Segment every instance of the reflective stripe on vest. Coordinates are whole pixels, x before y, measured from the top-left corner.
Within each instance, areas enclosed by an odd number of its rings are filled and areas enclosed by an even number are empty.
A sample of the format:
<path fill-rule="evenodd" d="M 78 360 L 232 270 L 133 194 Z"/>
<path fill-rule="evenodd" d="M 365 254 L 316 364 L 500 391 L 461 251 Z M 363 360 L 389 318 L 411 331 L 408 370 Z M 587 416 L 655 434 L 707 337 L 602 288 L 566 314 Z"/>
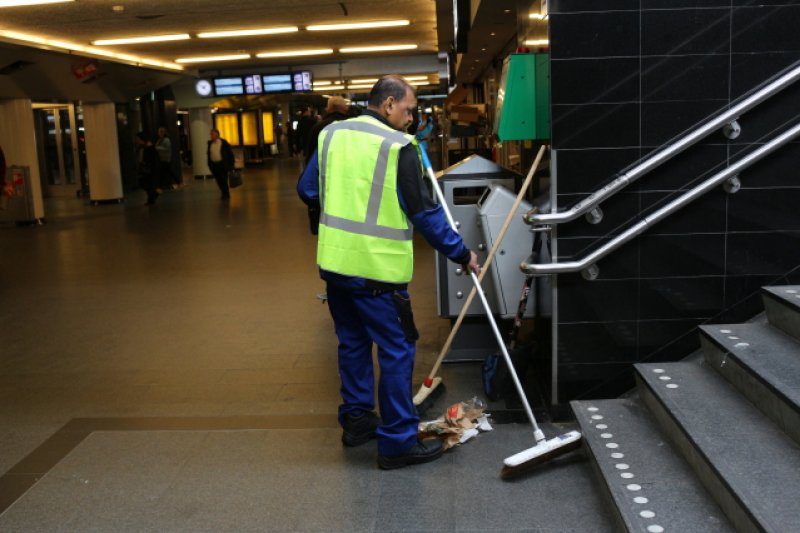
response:
<path fill-rule="evenodd" d="M 410 142 L 409 138 L 397 131 L 386 129 L 373 124 L 353 120 L 333 123 L 325 128 L 328 132 L 322 140 L 320 166 L 320 203 L 322 207 L 319 223 L 353 233 L 378 237 L 395 240 L 410 240 L 413 236 L 413 228 L 404 229 L 397 229 L 384 227 L 377 224 L 382 190 L 385 182 L 389 155 L 392 144 L 396 143 L 404 146 Z M 365 221 L 362 223 L 327 214 L 324 209 L 324 196 L 327 168 L 327 159 L 328 151 L 334 132 L 342 129 L 362 132 L 384 137 L 379 153 L 372 179 L 372 189 L 369 199 Z"/>

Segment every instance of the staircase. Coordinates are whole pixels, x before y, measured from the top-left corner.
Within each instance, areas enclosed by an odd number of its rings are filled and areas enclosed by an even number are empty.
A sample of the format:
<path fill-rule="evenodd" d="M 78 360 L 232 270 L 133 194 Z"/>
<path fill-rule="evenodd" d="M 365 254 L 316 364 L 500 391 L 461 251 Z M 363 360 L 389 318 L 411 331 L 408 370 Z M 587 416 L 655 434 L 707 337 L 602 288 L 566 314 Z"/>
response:
<path fill-rule="evenodd" d="M 635 364 L 638 398 L 572 402 L 571 406 L 584 434 L 585 446 L 607 497 L 616 511 L 620 530 L 651 533 L 668 532 L 735 531 L 800 532 L 800 286 L 764 287 L 762 296 L 767 314 L 752 323 L 700 327 L 703 357 L 678 363 Z"/>

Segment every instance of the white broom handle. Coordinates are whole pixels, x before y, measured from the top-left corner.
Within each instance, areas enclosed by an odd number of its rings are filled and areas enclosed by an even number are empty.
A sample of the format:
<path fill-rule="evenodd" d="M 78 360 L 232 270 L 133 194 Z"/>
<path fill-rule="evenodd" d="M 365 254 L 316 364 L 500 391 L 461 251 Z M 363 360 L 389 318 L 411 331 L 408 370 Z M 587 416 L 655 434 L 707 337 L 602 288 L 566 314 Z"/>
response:
<path fill-rule="evenodd" d="M 528 417 L 533 427 L 537 442 L 544 439 L 543 435 L 534 416 L 526 395 L 522 386 L 495 320 L 488 302 L 483 292 L 479 281 L 474 271 L 468 269 L 476 290 L 485 310 L 487 318 L 491 326 L 512 378 Z M 423 163 L 436 196 L 440 203 L 447 219 L 453 230 L 458 233 L 456 225 L 440 187 L 427 154 L 425 150 L 420 150 L 422 157 Z"/>

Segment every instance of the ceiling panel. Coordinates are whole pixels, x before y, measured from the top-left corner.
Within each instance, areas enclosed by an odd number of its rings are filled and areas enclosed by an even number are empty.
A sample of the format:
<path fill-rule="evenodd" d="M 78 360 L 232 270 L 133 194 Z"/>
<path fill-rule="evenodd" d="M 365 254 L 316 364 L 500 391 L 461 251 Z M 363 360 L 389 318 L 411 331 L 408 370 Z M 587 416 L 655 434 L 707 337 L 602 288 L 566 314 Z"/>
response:
<path fill-rule="evenodd" d="M 316 48 L 333 48 L 336 52 L 327 58 L 334 60 L 375 56 L 369 53 L 339 55 L 338 50 L 343 47 L 411 43 L 420 46 L 414 53 L 437 53 L 436 0 L 405 0 L 393 3 L 398 9 L 387 9 L 387 2 L 374 0 L 350 0 L 343 2 L 323 0 L 238 0 L 230 3 L 217 0 L 182 0 L 171 2 L 144 0 L 113 1 L 103 0 L 78 0 L 70 3 L 0 9 L 0 29 L 30 33 L 89 45 L 92 40 L 158 34 L 190 33 L 192 40 L 160 43 L 120 45 L 106 48 L 115 51 L 168 61 L 181 57 Z M 194 37 L 198 32 L 220 30 L 272 27 L 286 25 L 300 26 L 302 30 L 297 33 L 241 38 L 200 39 Z M 405 27 L 327 32 L 313 32 L 303 29 L 306 25 L 382 20 L 409 19 L 411 24 Z M 287 63 L 285 59 L 254 59 L 235 64 L 264 65 Z M 292 59 L 294 65 L 317 62 L 320 57 L 306 59 Z M 196 68 L 220 68 L 229 63 L 215 64 L 198 64 Z M 405 55 L 409 52 L 380 52 L 388 57 Z M 121 6 L 123 10 L 114 12 L 114 6 Z"/>

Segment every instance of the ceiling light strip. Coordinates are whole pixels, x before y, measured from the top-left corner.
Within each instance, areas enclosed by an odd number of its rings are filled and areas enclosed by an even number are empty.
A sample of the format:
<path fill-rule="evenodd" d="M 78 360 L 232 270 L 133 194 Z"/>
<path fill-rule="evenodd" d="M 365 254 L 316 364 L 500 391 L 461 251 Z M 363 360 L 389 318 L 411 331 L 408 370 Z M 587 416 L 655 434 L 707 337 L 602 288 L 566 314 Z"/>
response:
<path fill-rule="evenodd" d="M 332 54 L 335 50 L 328 48 L 326 49 L 299 50 L 264 52 L 257 53 L 255 57 L 262 58 L 292 57 L 300 56 Z"/>
<path fill-rule="evenodd" d="M 345 53 L 373 52 L 402 50 L 410 50 L 419 48 L 417 44 L 399 44 L 397 45 L 369 46 L 359 47 L 341 48 L 338 52 Z"/>
<path fill-rule="evenodd" d="M 0 8 L 8 7 L 27 6 L 68 2 L 71 2 L 75 0 L 0 0 Z"/>
<path fill-rule="evenodd" d="M 392 27 L 406 26 L 410 24 L 410 20 L 387 20 L 383 21 L 377 21 L 354 23 L 307 25 L 306 28 L 309 31 L 334 31 L 341 30 L 366 29 Z"/>
<path fill-rule="evenodd" d="M 92 44 L 96 46 L 102 46 L 126 44 L 151 43 L 164 42 L 183 40 L 187 40 L 192 39 L 190 35 L 186 33 L 182 34 L 158 35 L 123 38 L 107 39 L 103 39 L 92 41 Z"/>
<path fill-rule="evenodd" d="M 231 54 L 229 55 L 210 56 L 179 58 L 175 59 L 175 62 L 180 64 L 185 63 L 212 62 L 210 61 L 229 61 L 247 59 L 251 58 L 251 54 Z"/>
<path fill-rule="evenodd" d="M 298 26 L 288 26 L 286 27 L 282 27 L 255 29 L 237 30 L 216 31 L 202 32 L 197 34 L 197 38 L 222 38 L 229 37 L 252 36 L 291 33 L 299 31 Z"/>
<path fill-rule="evenodd" d="M 86 46 L 75 43 L 12 31 L 6 30 L 0 30 L 0 39 L 6 39 L 13 42 L 23 42 L 40 48 L 53 49 L 61 51 L 77 52 L 94 56 L 100 56 L 138 65 L 145 64 L 153 66 L 161 66 L 173 70 L 184 70 L 183 66 L 174 63 L 155 60 L 153 59 L 115 52 L 105 49 Z"/>

